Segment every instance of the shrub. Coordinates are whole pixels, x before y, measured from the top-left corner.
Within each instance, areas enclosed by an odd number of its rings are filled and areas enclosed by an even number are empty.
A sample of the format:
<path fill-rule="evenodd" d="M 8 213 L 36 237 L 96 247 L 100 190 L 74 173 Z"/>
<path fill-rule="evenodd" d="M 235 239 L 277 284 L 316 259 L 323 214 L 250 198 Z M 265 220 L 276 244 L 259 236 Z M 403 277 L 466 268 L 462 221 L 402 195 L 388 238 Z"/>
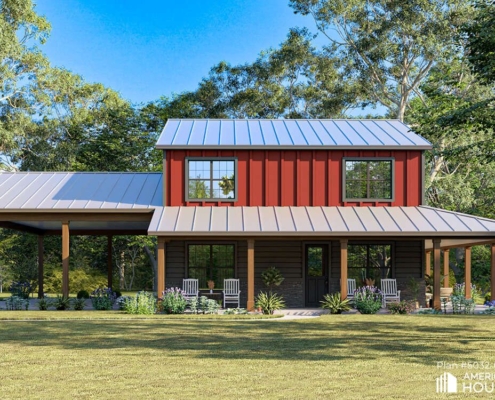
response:
<path fill-rule="evenodd" d="M 332 294 L 324 294 L 324 300 L 320 301 L 323 309 L 328 309 L 331 314 L 340 314 L 351 309 L 350 301 L 347 299 L 341 300 L 341 296 L 340 292 Z"/>
<path fill-rule="evenodd" d="M 239 315 L 248 314 L 248 312 L 246 309 L 242 308 L 236 308 L 232 309 L 228 308 L 222 313 L 225 315 Z"/>
<path fill-rule="evenodd" d="M 157 305 L 156 299 L 153 294 L 145 291 L 140 291 L 133 297 L 126 297 L 123 303 L 123 310 L 128 314 L 146 314 L 148 315 L 156 313 Z"/>
<path fill-rule="evenodd" d="M 52 305 L 50 300 L 46 294 L 43 298 L 39 299 L 38 304 L 38 309 L 42 311 L 46 311 Z"/>
<path fill-rule="evenodd" d="M 261 291 L 256 298 L 255 302 L 256 306 L 262 309 L 263 314 L 272 315 L 276 311 L 285 307 L 285 303 L 282 296 L 272 292 L 266 293 Z"/>
<path fill-rule="evenodd" d="M 90 297 L 89 293 L 85 290 L 80 290 L 77 294 L 77 299 L 89 299 Z"/>
<path fill-rule="evenodd" d="M 491 300 L 491 292 L 487 292 L 484 297 L 485 303 L 486 305 L 486 302 L 490 302 Z"/>
<path fill-rule="evenodd" d="M 199 299 L 195 297 L 189 300 L 188 305 L 192 313 L 197 314 L 217 314 L 220 307 L 218 303 L 215 300 L 209 299 L 205 296 L 201 296 Z"/>
<path fill-rule="evenodd" d="M 409 314 L 413 311 L 415 310 L 415 302 L 402 300 L 402 301 L 398 302 L 394 302 L 387 305 L 387 309 L 389 310 L 391 314 Z"/>
<path fill-rule="evenodd" d="M 59 295 L 57 295 L 57 296 L 53 301 L 53 306 L 55 306 L 56 310 L 69 310 L 70 308 L 70 298 Z"/>
<path fill-rule="evenodd" d="M 82 290 L 89 288 L 105 287 L 107 283 L 107 276 L 96 270 L 88 268 L 87 270 L 79 268 L 70 271 L 70 283 L 71 291 L 76 293 Z M 46 275 L 44 286 L 44 291 L 51 293 L 59 293 L 62 289 L 62 273 L 61 269 L 56 269 Z"/>
<path fill-rule="evenodd" d="M 270 267 L 261 274 L 262 279 L 264 284 L 269 288 L 271 288 L 275 286 L 278 286 L 283 282 L 284 278 L 281 273 L 278 269 L 274 267 Z"/>
<path fill-rule="evenodd" d="M 114 291 L 116 298 L 122 297 L 122 293 L 118 290 L 116 290 Z"/>
<path fill-rule="evenodd" d="M 28 310 L 29 304 L 29 299 L 28 299 L 18 296 L 13 295 L 5 300 L 6 304 L 6 309 L 8 310 L 17 311 L 24 310 Z"/>
<path fill-rule="evenodd" d="M 161 303 L 161 307 L 166 314 L 183 314 L 188 304 L 187 300 L 184 296 L 184 292 L 181 289 L 176 287 L 177 288 L 171 288 L 164 291 L 162 295 L 163 295 Z"/>
<path fill-rule="evenodd" d="M 491 315 L 495 315 L 495 306 L 489 306 L 489 307 L 481 312 L 481 314 Z"/>
<path fill-rule="evenodd" d="M 112 289 L 107 287 L 102 288 L 95 289 L 91 294 L 91 299 L 94 310 L 110 310 L 112 309 L 116 299 L 116 296 Z"/>
<path fill-rule="evenodd" d="M 476 303 L 475 303 L 474 299 L 466 299 L 464 295 L 456 294 L 458 295 L 452 294 L 451 297 L 452 306 L 453 314 L 474 314 L 475 307 Z"/>
<path fill-rule="evenodd" d="M 83 310 L 85 306 L 85 298 L 76 298 L 74 301 L 73 308 L 78 311 Z"/>
<path fill-rule="evenodd" d="M 132 297 L 130 296 L 121 296 L 116 299 L 116 302 L 119 309 L 120 310 L 124 310 L 124 306 L 126 301 L 132 299 Z"/>
<path fill-rule="evenodd" d="M 365 314 L 373 314 L 377 313 L 382 306 L 382 300 L 383 296 L 381 290 L 374 286 L 365 286 L 357 289 L 354 294 L 354 303 L 356 308 L 360 313 Z"/>
<path fill-rule="evenodd" d="M 33 289 L 33 288 L 30 282 L 24 281 L 13 281 L 10 286 L 9 290 L 13 296 L 19 297 L 24 299 L 28 299 Z"/>

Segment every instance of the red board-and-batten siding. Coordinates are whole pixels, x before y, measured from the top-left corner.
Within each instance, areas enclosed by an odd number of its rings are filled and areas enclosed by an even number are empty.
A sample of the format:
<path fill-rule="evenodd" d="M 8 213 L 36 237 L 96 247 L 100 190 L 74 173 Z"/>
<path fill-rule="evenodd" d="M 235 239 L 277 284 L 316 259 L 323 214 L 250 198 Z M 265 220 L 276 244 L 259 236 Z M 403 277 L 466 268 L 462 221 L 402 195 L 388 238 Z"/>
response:
<path fill-rule="evenodd" d="M 315 150 L 205 150 L 167 150 L 166 155 L 166 191 L 165 206 L 172 206 L 417 206 L 422 204 L 422 175 L 421 171 L 422 151 L 417 150 L 403 151 Z M 342 202 L 342 161 L 343 157 L 393 157 L 395 161 L 395 198 L 393 202 Z M 185 163 L 186 157 L 236 157 L 238 161 L 237 183 L 238 187 L 238 200 L 234 202 L 185 202 Z"/>

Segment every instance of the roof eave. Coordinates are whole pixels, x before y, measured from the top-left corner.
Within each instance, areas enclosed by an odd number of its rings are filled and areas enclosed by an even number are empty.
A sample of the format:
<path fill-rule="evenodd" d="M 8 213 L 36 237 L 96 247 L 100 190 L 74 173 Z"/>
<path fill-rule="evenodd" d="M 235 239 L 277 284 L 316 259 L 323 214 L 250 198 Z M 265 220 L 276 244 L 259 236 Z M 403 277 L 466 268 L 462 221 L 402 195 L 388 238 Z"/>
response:
<path fill-rule="evenodd" d="M 156 145 L 155 148 L 159 150 L 203 150 L 207 149 L 222 150 L 402 150 L 432 150 L 432 145 L 381 145 L 371 146 L 350 145 L 346 146 L 326 145 L 304 145 L 300 146 L 294 145 Z"/>

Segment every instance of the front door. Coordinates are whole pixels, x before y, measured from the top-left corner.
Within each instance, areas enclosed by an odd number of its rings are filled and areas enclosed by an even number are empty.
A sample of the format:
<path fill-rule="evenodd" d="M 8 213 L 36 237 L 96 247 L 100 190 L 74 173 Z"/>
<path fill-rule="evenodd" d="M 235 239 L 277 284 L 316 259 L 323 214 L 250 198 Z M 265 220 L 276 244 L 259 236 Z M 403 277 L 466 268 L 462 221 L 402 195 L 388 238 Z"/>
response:
<path fill-rule="evenodd" d="M 315 245 L 309 244 L 305 246 L 306 284 L 306 306 L 311 307 L 320 307 L 321 305 L 320 301 L 323 300 L 324 294 L 328 293 L 328 247 L 325 245 Z"/>

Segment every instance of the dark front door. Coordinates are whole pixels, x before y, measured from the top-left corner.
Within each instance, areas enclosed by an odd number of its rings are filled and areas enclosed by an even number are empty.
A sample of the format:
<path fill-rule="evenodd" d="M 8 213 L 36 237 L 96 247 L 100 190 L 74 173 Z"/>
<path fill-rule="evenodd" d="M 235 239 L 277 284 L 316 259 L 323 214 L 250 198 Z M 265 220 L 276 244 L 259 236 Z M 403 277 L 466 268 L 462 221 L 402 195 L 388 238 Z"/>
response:
<path fill-rule="evenodd" d="M 311 307 L 320 307 L 321 305 L 320 301 L 323 299 L 324 294 L 328 293 L 328 247 L 325 245 L 312 245 L 310 244 L 305 246 L 306 283 L 306 306 Z"/>

